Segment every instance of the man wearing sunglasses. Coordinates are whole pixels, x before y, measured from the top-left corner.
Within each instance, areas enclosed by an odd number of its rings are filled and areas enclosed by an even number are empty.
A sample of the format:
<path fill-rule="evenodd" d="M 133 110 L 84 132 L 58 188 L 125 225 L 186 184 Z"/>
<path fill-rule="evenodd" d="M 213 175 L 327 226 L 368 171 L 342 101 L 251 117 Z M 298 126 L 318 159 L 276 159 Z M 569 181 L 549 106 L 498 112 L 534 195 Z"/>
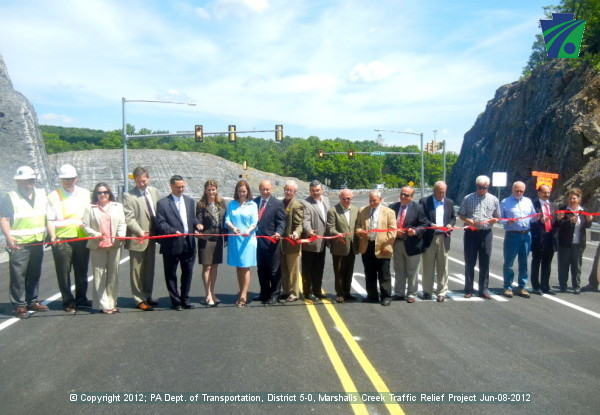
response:
<path fill-rule="evenodd" d="M 409 303 L 415 303 L 418 290 L 418 274 L 421 254 L 424 249 L 422 236 L 430 223 L 425 214 L 424 207 L 412 200 L 415 189 L 409 186 L 405 186 L 401 189 L 399 202 L 394 203 L 390 207 L 395 213 L 397 231 L 394 244 L 393 264 L 395 273 L 394 300 L 405 300 Z"/>
<path fill-rule="evenodd" d="M 498 198 L 488 193 L 490 182 L 489 177 L 481 175 L 476 178 L 476 192 L 467 195 L 462 201 L 459 212 L 459 217 L 469 229 L 465 229 L 464 240 L 465 272 L 465 281 L 464 298 L 472 298 L 474 291 L 474 268 L 479 257 L 479 296 L 486 299 L 491 299 L 488 289 L 489 277 L 489 266 L 492 248 L 492 227 L 500 219 L 500 208 Z"/>

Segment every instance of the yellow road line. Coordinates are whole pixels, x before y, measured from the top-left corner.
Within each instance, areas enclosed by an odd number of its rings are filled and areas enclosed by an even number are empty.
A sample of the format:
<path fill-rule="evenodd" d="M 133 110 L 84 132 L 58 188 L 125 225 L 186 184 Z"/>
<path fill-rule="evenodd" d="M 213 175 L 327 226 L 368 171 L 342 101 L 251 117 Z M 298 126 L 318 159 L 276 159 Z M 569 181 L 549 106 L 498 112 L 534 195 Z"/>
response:
<path fill-rule="evenodd" d="M 362 349 L 352 335 L 333 305 L 330 300 L 323 300 L 325 307 L 339 330 L 342 336 L 353 353 L 358 362 L 374 386 L 377 392 L 382 393 L 389 393 L 390 391 L 385 383 L 364 353 Z M 385 405 L 391 415 L 403 415 L 405 414 L 400 405 L 396 403 L 389 403 Z"/>
<path fill-rule="evenodd" d="M 310 316 L 331 362 L 341 382 L 345 392 L 350 393 L 354 393 L 358 392 L 356 387 L 338 353 L 334 346 L 332 341 L 318 313 L 314 304 L 310 301 L 305 301 Z M 354 414 L 361 415 L 368 415 L 369 413 L 364 403 L 359 398 L 359 402 L 350 404 Z"/>

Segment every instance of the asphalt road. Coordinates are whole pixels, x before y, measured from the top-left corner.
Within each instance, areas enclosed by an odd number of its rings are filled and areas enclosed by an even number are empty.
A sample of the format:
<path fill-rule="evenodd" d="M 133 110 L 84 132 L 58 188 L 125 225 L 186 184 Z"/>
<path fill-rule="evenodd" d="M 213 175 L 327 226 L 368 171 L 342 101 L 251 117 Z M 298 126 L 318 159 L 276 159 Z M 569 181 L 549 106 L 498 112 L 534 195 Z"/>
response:
<path fill-rule="evenodd" d="M 311 305 L 303 302 L 265 307 L 253 302 L 245 309 L 234 308 L 237 286 L 234 269 L 223 264 L 218 271 L 217 292 L 223 303 L 216 308 L 204 308 L 200 267 L 196 266 L 191 294 L 196 310 L 171 311 L 162 273 L 162 259 L 158 255 L 155 294 L 161 304 L 153 313 L 136 310 L 130 294 L 127 250 L 120 271 L 120 314 L 108 315 L 82 311 L 70 316 L 62 311 L 51 254 L 47 250 L 40 287 L 40 299 L 52 299 L 48 313 L 36 313 L 26 320 L 14 319 L 8 297 L 8 264 L 0 263 L 2 300 L 0 304 L 0 385 L 0 413 L 62 412 L 115 414 L 126 413 L 250 413 L 338 414 L 359 413 L 382 414 L 500 414 L 521 413 L 544 414 L 598 414 L 600 410 L 597 388 L 600 371 L 600 293 L 565 294 L 507 299 L 501 297 L 502 229 L 495 229 L 490 285 L 494 299 L 462 298 L 464 272 L 461 230 L 454 231 L 450 265 L 450 298 L 444 303 L 418 300 L 415 304 L 394 301 L 390 307 L 357 303 Z M 462 399 L 494 397 L 503 403 L 410 403 L 384 404 L 366 401 L 388 390 L 400 399 L 429 397 Z M 205 400 L 219 392 L 268 399 L 270 393 L 299 401 L 262 403 L 197 403 L 190 400 Z M 342 393 L 357 390 L 364 403 L 352 405 L 344 402 L 322 403 L 318 393 Z M 353 288 L 359 294 L 364 294 L 364 276 L 361 259 L 357 258 Z M 93 393 L 104 394 L 106 400 L 116 393 L 121 401 L 101 404 L 81 403 Z M 587 281 L 596 245 L 592 244 L 584 254 L 582 281 Z M 333 297 L 333 277 L 331 259 L 328 254 L 323 287 Z M 251 291 L 257 294 L 259 286 L 253 269 Z M 550 282 L 557 288 L 556 265 Z M 366 204 L 364 194 L 354 201 L 361 206 Z M 181 395 L 185 402 L 173 403 Z M 72 394 L 79 402 L 70 402 Z"/>

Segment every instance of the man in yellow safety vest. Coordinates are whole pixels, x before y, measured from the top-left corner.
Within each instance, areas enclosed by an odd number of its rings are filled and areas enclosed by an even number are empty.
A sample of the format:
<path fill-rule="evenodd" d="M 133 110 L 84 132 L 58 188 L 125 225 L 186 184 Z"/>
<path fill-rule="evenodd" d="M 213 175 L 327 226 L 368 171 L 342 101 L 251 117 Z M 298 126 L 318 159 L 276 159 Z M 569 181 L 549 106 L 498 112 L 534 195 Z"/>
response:
<path fill-rule="evenodd" d="M 47 199 L 44 190 L 34 188 L 36 177 L 34 170 L 28 166 L 23 166 L 18 168 L 14 178 L 18 188 L 5 194 L 0 201 L 0 226 L 5 237 L 9 256 L 10 284 L 10 298 L 15 308 L 15 315 L 20 318 L 29 318 L 29 311 L 47 311 L 48 307 L 38 302 L 38 288 L 41 271 L 43 255 L 43 244 L 46 234 L 46 215 Z"/>
<path fill-rule="evenodd" d="M 76 240 L 87 236 L 83 230 L 82 222 L 84 211 L 91 203 L 90 191 L 77 186 L 78 175 L 75 167 L 69 164 L 63 164 L 59 170 L 59 177 L 62 185 L 48 195 L 47 224 L 50 238 L 53 243 L 52 248 L 58 283 L 62 296 L 64 310 L 69 313 L 75 313 L 78 307 L 91 307 L 91 302 L 87 297 L 88 279 L 87 275 L 90 252 L 86 246 L 87 240 Z M 75 282 L 75 297 L 71 291 L 71 269 L 73 269 Z"/>

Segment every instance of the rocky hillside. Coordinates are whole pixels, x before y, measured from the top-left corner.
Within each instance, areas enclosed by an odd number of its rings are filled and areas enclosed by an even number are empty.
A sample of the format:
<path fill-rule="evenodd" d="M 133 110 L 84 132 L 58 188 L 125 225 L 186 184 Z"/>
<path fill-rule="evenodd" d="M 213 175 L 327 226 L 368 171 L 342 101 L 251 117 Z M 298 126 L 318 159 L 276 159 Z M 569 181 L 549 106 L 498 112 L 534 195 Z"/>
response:
<path fill-rule="evenodd" d="M 531 175 L 531 171 L 553 172 L 560 175 L 554 186 L 553 198 L 560 200 L 568 187 L 580 187 L 584 193 L 583 206 L 600 212 L 600 72 L 584 63 L 575 68 L 560 60 L 538 67 L 527 79 L 500 87 L 472 128 L 465 135 L 460 155 L 449 179 L 449 196 L 458 201 L 474 190 L 474 179 L 482 173 L 491 177 L 493 172 L 507 172 L 509 187 L 516 179 L 526 182 L 529 196 L 534 196 L 535 179 Z M 503 197 L 510 193 L 510 188 L 504 188 L 502 192 Z"/>
<path fill-rule="evenodd" d="M 49 168 L 48 159 L 46 151 L 37 122 L 37 116 L 33 107 L 27 99 L 20 93 L 14 90 L 12 83 L 2 57 L 0 55 L 0 150 L 2 154 L 2 167 L 0 171 L 0 194 L 15 187 L 13 178 L 17 168 L 23 165 L 28 165 L 38 172 L 41 184 L 46 186 L 55 179 Z"/>
<path fill-rule="evenodd" d="M 283 196 L 283 187 L 289 178 L 283 177 L 253 169 L 243 170 L 241 165 L 226 160 L 216 156 L 202 153 L 161 150 L 129 150 L 128 155 L 130 170 L 138 166 L 146 167 L 149 171 L 153 185 L 166 195 L 170 192 L 169 183 L 170 177 L 176 174 L 180 175 L 186 179 L 187 187 L 186 194 L 198 199 L 202 196 L 204 182 L 209 179 L 215 179 L 219 184 L 221 196 L 231 197 L 240 174 L 246 174 L 254 196 L 258 196 L 258 186 L 261 180 L 268 179 L 274 183 L 274 193 L 279 196 Z M 61 153 L 49 156 L 51 168 L 57 170 L 62 164 L 67 163 L 74 165 L 80 173 L 79 186 L 91 189 L 100 181 L 108 183 L 116 193 L 123 187 L 122 172 L 122 150 L 90 150 Z M 296 179 L 300 191 L 308 192 L 308 184 Z M 133 181 L 129 180 L 129 188 L 134 186 Z M 55 182 L 53 186 L 59 184 Z"/>

